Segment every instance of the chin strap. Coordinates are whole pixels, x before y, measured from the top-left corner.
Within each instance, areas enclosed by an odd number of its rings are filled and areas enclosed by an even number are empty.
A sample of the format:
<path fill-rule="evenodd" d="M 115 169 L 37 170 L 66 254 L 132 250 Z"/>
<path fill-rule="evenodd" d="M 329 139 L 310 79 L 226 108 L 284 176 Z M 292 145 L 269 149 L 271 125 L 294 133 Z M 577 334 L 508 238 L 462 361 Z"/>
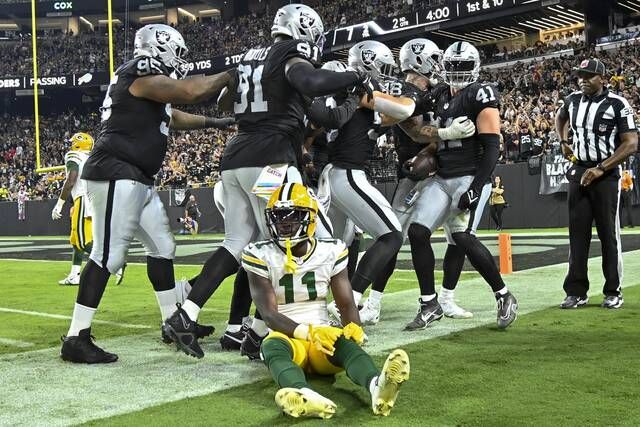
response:
<path fill-rule="evenodd" d="M 291 248 L 291 240 L 286 238 L 285 242 L 286 258 L 285 266 L 285 270 L 286 272 L 291 274 L 295 274 L 297 270 L 297 265 L 293 259 L 293 256 Z"/>

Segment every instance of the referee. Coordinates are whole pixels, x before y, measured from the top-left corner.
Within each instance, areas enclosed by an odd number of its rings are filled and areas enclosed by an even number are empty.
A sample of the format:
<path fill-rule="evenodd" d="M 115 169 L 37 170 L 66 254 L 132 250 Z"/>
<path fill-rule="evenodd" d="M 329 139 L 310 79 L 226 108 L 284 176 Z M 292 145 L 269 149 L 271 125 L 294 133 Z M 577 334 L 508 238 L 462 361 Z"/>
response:
<path fill-rule="evenodd" d="M 587 268 L 589 249 L 592 236 L 592 224 L 594 220 L 601 244 L 605 282 L 603 287 L 604 299 L 602 307 L 616 309 L 622 307 L 623 299 L 621 290 L 622 272 L 622 261 L 619 218 L 618 214 L 620 194 L 620 164 L 637 150 L 638 136 L 632 108 L 626 99 L 610 92 L 604 87 L 606 70 L 604 64 L 595 58 L 580 62 L 579 66 L 573 69 L 579 80 L 580 90 L 569 95 L 556 115 L 556 129 L 561 140 L 564 155 L 575 163 L 568 172 L 569 188 L 568 202 L 569 210 L 569 232 L 570 246 L 569 269 L 563 286 L 567 296 L 560 307 L 564 309 L 575 308 L 585 305 L 588 300 L 587 294 L 589 287 Z M 572 147 L 567 142 L 569 125 L 573 134 Z"/>

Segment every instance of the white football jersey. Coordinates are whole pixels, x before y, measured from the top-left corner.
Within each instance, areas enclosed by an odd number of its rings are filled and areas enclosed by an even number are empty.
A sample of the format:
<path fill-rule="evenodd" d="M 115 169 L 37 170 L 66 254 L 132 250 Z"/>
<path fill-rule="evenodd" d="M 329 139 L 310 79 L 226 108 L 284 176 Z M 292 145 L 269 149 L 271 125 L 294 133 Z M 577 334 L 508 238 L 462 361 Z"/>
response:
<path fill-rule="evenodd" d="M 80 178 L 85 163 L 89 156 L 89 152 L 77 151 L 68 151 L 65 156 L 65 163 L 66 173 L 69 173 L 68 163 L 75 163 L 78 167 L 78 178 L 71 192 L 74 201 L 79 197 L 83 197 L 87 195 L 87 190 L 86 181 Z M 86 202 L 85 211 L 85 216 L 92 216 L 86 214 L 86 209 L 90 206 Z"/>
<path fill-rule="evenodd" d="M 328 325 L 327 296 L 329 292 L 331 278 L 346 268 L 348 261 L 348 250 L 342 241 L 330 239 L 312 239 L 310 248 L 306 256 L 293 258 L 298 266 L 296 273 L 292 274 L 285 272 L 286 252 L 273 241 L 265 241 L 249 244 L 244 250 L 242 256 L 242 265 L 246 270 L 266 278 L 270 279 L 275 292 L 278 305 L 278 311 L 299 324 Z"/>

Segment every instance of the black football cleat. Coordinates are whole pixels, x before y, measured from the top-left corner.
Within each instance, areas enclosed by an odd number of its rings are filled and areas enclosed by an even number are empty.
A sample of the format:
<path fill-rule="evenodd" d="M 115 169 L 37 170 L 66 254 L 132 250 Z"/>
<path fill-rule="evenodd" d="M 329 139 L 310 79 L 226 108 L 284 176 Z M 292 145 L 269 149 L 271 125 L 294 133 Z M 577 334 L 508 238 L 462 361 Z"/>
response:
<path fill-rule="evenodd" d="M 605 296 L 605 297 L 602 304 L 601 303 L 601 307 L 609 309 L 617 309 L 621 308 L 624 302 L 622 294 L 618 295 L 613 295 Z"/>
<path fill-rule="evenodd" d="M 441 320 L 444 314 L 443 309 L 436 298 L 426 302 L 419 298 L 420 308 L 414 320 L 407 324 L 403 330 L 407 331 L 423 330 L 436 321 Z"/>
<path fill-rule="evenodd" d="M 260 350 L 261 344 L 265 337 L 259 336 L 253 329 L 249 329 L 246 334 L 242 342 L 240 347 L 240 351 L 242 356 L 247 356 L 251 360 L 260 360 Z"/>
<path fill-rule="evenodd" d="M 567 296 L 561 304 L 560 307 L 562 309 L 575 309 L 584 306 L 588 303 L 588 297 L 574 296 Z"/>
<path fill-rule="evenodd" d="M 230 351 L 240 350 L 242 342 L 246 334 L 246 331 L 242 329 L 236 332 L 225 331 L 223 335 L 220 338 L 220 343 L 223 350 Z"/>
<path fill-rule="evenodd" d="M 515 321 L 517 317 L 518 304 L 516 299 L 511 292 L 508 292 L 504 295 L 496 294 L 497 302 L 497 327 L 500 329 L 505 329 Z"/>
<path fill-rule="evenodd" d="M 196 337 L 199 339 L 209 336 L 215 332 L 215 327 L 208 325 L 201 325 L 196 322 Z M 161 338 L 164 344 L 171 344 L 174 342 L 172 339 L 165 331 L 164 324 L 161 328 Z"/>
<path fill-rule="evenodd" d="M 176 345 L 178 350 L 182 350 L 186 354 L 198 358 L 204 357 L 204 353 L 197 340 L 197 323 L 191 320 L 185 311 L 182 309 L 180 304 L 176 304 L 178 308 L 171 317 L 166 320 L 162 327 L 163 333 L 169 337 Z"/>
<path fill-rule="evenodd" d="M 60 355 L 63 360 L 75 363 L 95 364 L 116 362 L 119 359 L 117 355 L 105 351 L 93 343 L 94 337 L 90 335 L 91 327 L 80 331 L 78 336 L 62 337 L 62 346 Z"/>

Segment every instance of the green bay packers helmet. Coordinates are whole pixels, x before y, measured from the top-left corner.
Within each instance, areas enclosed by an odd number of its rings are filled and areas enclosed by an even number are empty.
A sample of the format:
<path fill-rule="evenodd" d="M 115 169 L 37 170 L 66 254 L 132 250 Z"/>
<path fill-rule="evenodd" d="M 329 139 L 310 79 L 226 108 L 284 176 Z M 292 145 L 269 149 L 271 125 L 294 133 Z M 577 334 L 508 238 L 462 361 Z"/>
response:
<path fill-rule="evenodd" d="M 266 220 L 270 233 L 273 239 L 283 246 L 289 241 L 293 246 L 314 236 L 318 211 L 318 204 L 312 191 L 303 185 L 298 183 L 287 183 L 277 189 L 272 195 L 265 210 Z"/>
<path fill-rule="evenodd" d="M 94 140 L 88 133 L 80 132 L 75 134 L 71 137 L 69 141 L 71 145 L 71 151 L 83 151 L 88 152 L 92 150 L 94 144 Z"/>

